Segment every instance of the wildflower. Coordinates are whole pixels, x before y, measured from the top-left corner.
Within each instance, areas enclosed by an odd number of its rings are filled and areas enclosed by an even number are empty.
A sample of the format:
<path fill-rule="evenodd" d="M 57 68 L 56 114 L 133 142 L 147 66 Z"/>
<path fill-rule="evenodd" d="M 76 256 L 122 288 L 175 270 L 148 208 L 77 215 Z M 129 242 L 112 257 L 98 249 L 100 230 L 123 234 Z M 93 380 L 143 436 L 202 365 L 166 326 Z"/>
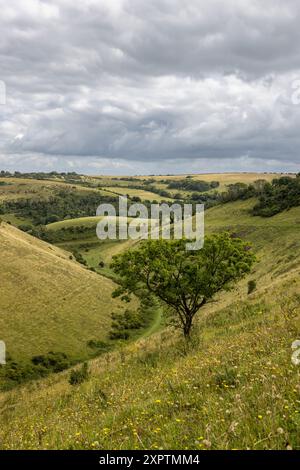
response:
<path fill-rule="evenodd" d="M 262 420 L 263 418 L 263 416 L 262 415 L 258 415 L 258 419 Z"/>

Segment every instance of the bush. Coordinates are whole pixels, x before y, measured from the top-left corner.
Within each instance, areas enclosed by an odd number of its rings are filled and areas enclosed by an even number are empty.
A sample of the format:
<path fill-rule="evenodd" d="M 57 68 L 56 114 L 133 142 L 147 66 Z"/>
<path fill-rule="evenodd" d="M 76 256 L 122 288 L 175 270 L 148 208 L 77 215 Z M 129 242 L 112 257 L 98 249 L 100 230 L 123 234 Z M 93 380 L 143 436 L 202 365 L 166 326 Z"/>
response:
<path fill-rule="evenodd" d="M 248 295 L 252 293 L 256 288 L 256 281 L 254 280 L 250 280 L 248 283 Z"/>
<path fill-rule="evenodd" d="M 129 335 L 130 336 L 128 331 L 119 329 L 120 330 L 111 330 L 109 334 L 109 338 L 112 340 L 121 339 L 125 340 L 129 339 Z"/>
<path fill-rule="evenodd" d="M 100 340 L 96 340 L 92 339 L 87 342 L 87 345 L 89 348 L 98 350 L 100 352 L 106 352 L 112 349 L 112 345 Z"/>
<path fill-rule="evenodd" d="M 85 260 L 80 252 L 76 251 L 74 251 L 73 254 L 74 256 L 76 261 L 81 264 L 85 266 L 87 265 L 87 264 L 86 260 Z"/>
<path fill-rule="evenodd" d="M 271 217 L 276 214 L 289 209 L 300 205 L 300 177 L 293 178 L 285 176 L 274 180 L 270 183 L 265 184 L 259 195 L 259 200 L 252 210 L 253 215 L 265 217 Z"/>
<path fill-rule="evenodd" d="M 111 315 L 112 320 L 111 330 L 109 335 L 110 339 L 128 339 L 130 335 L 129 334 L 129 330 L 135 330 L 140 328 L 145 325 L 139 313 L 131 310 L 127 309 L 123 314 L 113 313 Z"/>
<path fill-rule="evenodd" d="M 12 386 L 31 380 L 37 379 L 41 377 L 45 377 L 48 373 L 47 369 L 40 365 L 36 366 L 29 364 L 24 364 L 13 361 L 6 365 L 3 376 L 6 382 L 6 385 L 8 389 Z"/>
<path fill-rule="evenodd" d="M 31 358 L 31 363 L 14 361 L 8 354 L 7 358 L 7 362 L 6 366 L 0 369 L 0 378 L 4 378 L 4 389 L 9 389 L 19 384 L 32 380 L 36 380 L 42 377 L 45 377 L 51 373 L 56 372 L 60 372 L 69 367 L 71 363 L 66 354 L 59 352 L 52 352 L 52 351 L 45 355 L 38 355 Z"/>
<path fill-rule="evenodd" d="M 73 370 L 71 371 L 69 379 L 69 383 L 72 385 L 78 385 L 82 383 L 88 379 L 90 374 L 89 372 L 88 365 L 85 361 L 80 369 Z"/>
<path fill-rule="evenodd" d="M 23 231 L 25 232 L 29 232 L 32 228 L 32 226 L 31 225 L 21 224 L 18 228 Z"/>
<path fill-rule="evenodd" d="M 36 366 L 41 366 L 53 372 L 59 372 L 64 370 L 70 366 L 70 362 L 68 359 L 66 354 L 61 352 L 54 352 L 50 351 L 48 354 L 44 355 L 39 355 L 32 357 L 31 362 Z"/>

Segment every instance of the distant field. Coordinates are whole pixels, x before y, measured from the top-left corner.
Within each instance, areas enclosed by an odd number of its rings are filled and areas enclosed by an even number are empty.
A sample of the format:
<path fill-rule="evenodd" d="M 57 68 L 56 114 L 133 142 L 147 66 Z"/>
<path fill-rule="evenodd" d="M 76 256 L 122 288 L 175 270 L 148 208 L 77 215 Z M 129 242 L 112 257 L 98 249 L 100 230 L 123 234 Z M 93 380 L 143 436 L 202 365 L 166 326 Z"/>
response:
<path fill-rule="evenodd" d="M 188 176 L 197 181 L 201 180 L 206 182 L 217 181 L 220 183 L 218 188 L 210 190 L 210 192 L 215 191 L 226 191 L 227 185 L 237 183 L 239 182 L 249 184 L 259 179 L 264 179 L 267 181 L 272 181 L 272 179 L 280 177 L 283 174 L 275 173 L 212 173 L 210 174 L 200 174 L 166 175 L 136 176 L 129 179 L 120 177 L 101 176 L 93 178 L 94 181 L 97 181 L 112 191 L 119 194 L 127 194 L 130 196 L 138 196 L 142 199 L 157 200 L 159 203 L 162 199 L 172 201 L 175 194 L 180 194 L 182 198 L 189 197 L 193 191 L 185 191 L 181 189 L 172 189 L 168 188 L 167 181 L 180 180 L 184 179 Z M 130 186 L 138 184 L 142 186 L 151 179 L 151 185 L 155 186 L 158 189 L 167 191 L 171 194 L 172 198 L 164 198 L 154 193 L 149 192 L 143 188 L 137 190 Z M 109 183 L 114 183 L 110 185 Z"/>
<path fill-rule="evenodd" d="M 15 200 L 23 198 L 30 199 L 36 199 L 41 198 L 46 199 L 63 189 L 81 192 L 96 192 L 101 195 L 111 196 L 111 192 L 92 187 L 88 187 L 78 184 L 72 184 L 57 180 L 43 180 L 19 178 L 0 178 L 0 182 L 6 183 L 4 186 L 0 185 L 0 203 L 9 200 Z"/>
<path fill-rule="evenodd" d="M 104 216 L 92 216 L 90 217 L 83 217 L 71 219 L 69 219 L 57 222 L 52 223 L 47 225 L 47 230 L 58 230 L 62 228 L 67 228 L 76 226 L 95 227 L 96 227 L 97 223 L 102 220 Z M 120 220 L 124 220 L 125 218 L 117 216 L 116 218 L 114 217 L 109 217 L 105 216 L 106 219 L 107 220 L 112 220 L 112 222 L 115 218 L 117 224 Z M 128 222 L 132 220 L 132 219 L 133 218 L 129 217 L 125 219 L 128 221 Z"/>
<path fill-rule="evenodd" d="M 166 201 L 172 201 L 172 199 L 167 197 L 162 197 L 158 194 L 142 189 L 138 189 L 120 186 L 112 186 L 106 188 L 108 189 L 116 194 L 123 195 L 127 195 L 130 197 L 138 197 L 142 200 L 157 201 L 157 202 Z"/>
<path fill-rule="evenodd" d="M 47 199 L 63 189 L 79 192 L 95 192 L 100 195 L 107 196 L 127 195 L 130 197 L 138 197 L 142 200 L 156 201 L 160 203 L 163 199 L 170 202 L 174 199 L 164 197 L 150 191 L 143 187 L 144 182 L 139 180 L 155 180 L 151 183 L 158 188 L 166 190 L 173 196 L 178 192 L 184 197 L 190 196 L 189 192 L 180 190 L 167 188 L 167 184 L 161 182 L 164 180 L 174 180 L 183 179 L 188 175 L 162 175 L 160 176 L 146 176 L 132 177 L 134 180 L 127 181 L 120 178 L 105 176 L 98 177 L 88 176 L 83 177 L 75 183 L 65 182 L 59 179 L 45 180 L 18 178 L 0 178 L 0 189 L 0 203 L 6 201 L 24 198 L 33 200 L 42 198 Z M 264 179 L 268 181 L 280 176 L 280 174 L 272 173 L 227 173 L 221 174 L 216 173 L 212 174 L 204 174 L 190 175 L 194 180 L 213 181 L 218 181 L 221 185 L 215 190 L 220 191 L 226 190 L 226 185 L 239 182 L 243 182 L 248 184 L 258 179 Z M 141 186 L 140 190 L 130 187 L 137 184 Z M 97 185 L 104 186 L 100 188 L 96 187 Z"/>
<path fill-rule="evenodd" d="M 273 173 L 224 173 L 220 174 L 216 173 L 210 174 L 195 174 L 189 175 L 195 180 L 200 180 L 208 182 L 214 181 L 218 181 L 221 185 L 213 191 L 225 191 L 227 185 L 236 183 L 240 182 L 242 183 L 249 184 L 259 179 L 263 179 L 267 181 L 271 181 L 275 178 L 282 176 L 281 174 Z M 169 190 L 166 184 L 162 184 L 160 180 L 178 180 L 186 178 L 187 175 L 177 175 L 171 176 L 158 176 L 152 177 L 158 182 L 157 187 L 168 190 L 173 194 L 177 192 L 181 193 L 183 196 L 187 196 L 189 193 L 183 191 Z M 145 178 L 151 178 L 150 176 Z"/>
<path fill-rule="evenodd" d="M 187 176 L 193 176 L 191 177 L 197 180 L 210 181 L 218 181 L 224 184 L 229 184 L 239 182 L 249 183 L 254 181 L 258 179 L 264 179 L 270 181 L 274 178 L 279 177 L 283 174 L 277 173 L 237 173 L 213 173 L 193 174 L 171 175 L 147 176 L 141 177 L 147 179 L 164 180 L 170 179 L 173 180 L 185 178 Z"/>

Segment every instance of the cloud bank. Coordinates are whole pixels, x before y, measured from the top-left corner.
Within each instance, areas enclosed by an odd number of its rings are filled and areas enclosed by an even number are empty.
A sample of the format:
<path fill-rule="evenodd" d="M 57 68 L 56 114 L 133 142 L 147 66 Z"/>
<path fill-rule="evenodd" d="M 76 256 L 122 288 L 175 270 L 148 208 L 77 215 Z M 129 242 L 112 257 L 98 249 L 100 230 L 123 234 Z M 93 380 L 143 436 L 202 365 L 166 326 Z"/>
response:
<path fill-rule="evenodd" d="M 296 0 L 229 0 L 225 1 L 179 0 L 84 0 L 76 3 L 69 0 L 13 0 L 9 2 L 0 0 L 0 51 L 1 59 L 0 80 L 6 85 L 6 104 L 0 102 L 0 167 L 7 169 L 34 170 L 73 170 L 90 173 L 164 173 L 224 171 L 300 171 L 300 121 L 300 3 Z"/>

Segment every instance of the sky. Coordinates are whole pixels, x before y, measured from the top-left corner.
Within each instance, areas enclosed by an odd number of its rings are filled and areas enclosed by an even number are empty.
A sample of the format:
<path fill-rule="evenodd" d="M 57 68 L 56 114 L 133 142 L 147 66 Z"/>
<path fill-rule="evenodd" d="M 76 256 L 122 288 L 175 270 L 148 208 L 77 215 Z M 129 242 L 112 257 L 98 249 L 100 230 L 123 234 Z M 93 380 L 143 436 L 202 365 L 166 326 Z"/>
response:
<path fill-rule="evenodd" d="M 162 174 L 246 171 L 300 171 L 300 0 L 80 0 L 0 0 L 0 169 L 24 171 L 73 171 L 90 174 Z"/>

